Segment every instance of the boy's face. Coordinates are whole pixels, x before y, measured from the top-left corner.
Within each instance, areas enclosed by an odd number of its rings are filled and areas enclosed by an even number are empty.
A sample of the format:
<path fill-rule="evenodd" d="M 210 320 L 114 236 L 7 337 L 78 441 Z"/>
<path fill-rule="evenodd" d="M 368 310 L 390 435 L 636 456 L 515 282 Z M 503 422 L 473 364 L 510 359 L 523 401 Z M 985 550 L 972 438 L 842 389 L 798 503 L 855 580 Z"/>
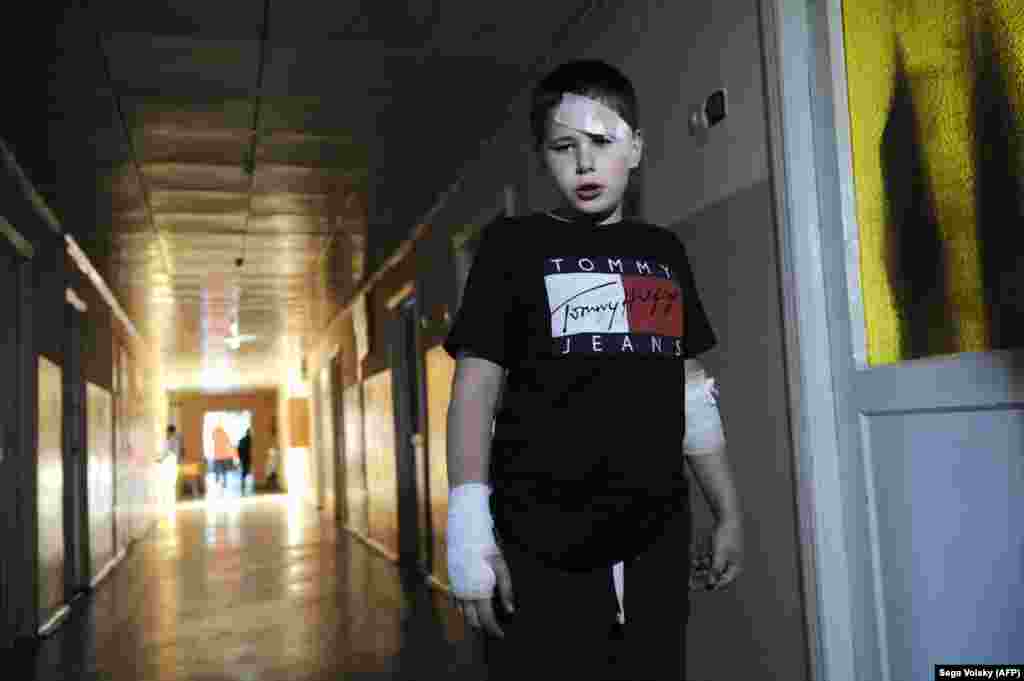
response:
<path fill-rule="evenodd" d="M 549 119 L 546 138 L 542 148 L 542 156 L 568 208 L 573 212 L 598 219 L 599 224 L 609 224 L 621 220 L 622 202 L 628 183 L 630 171 L 638 165 L 642 154 L 642 138 L 639 132 L 626 129 L 626 133 L 618 138 L 590 132 L 560 123 L 553 114 Z"/>

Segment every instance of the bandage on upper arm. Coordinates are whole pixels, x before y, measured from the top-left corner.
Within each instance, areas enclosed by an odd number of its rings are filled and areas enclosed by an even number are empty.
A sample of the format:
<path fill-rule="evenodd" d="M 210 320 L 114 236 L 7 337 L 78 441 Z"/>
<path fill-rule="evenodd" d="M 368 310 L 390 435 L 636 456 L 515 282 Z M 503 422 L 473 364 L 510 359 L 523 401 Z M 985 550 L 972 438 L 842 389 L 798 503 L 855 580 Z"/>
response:
<path fill-rule="evenodd" d="M 718 393 L 714 378 L 708 377 L 700 363 L 695 360 L 686 360 L 684 395 L 685 429 L 683 447 L 685 455 L 692 456 L 710 455 L 721 451 L 725 446 L 725 438 L 717 402 Z"/>

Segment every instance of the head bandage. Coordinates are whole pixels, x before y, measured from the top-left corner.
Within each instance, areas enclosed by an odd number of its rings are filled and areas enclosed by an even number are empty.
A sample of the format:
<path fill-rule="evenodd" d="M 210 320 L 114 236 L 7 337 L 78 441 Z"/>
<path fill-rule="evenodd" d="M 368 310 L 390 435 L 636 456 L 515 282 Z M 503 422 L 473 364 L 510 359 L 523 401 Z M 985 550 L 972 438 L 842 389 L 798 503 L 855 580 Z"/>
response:
<path fill-rule="evenodd" d="M 628 137 L 631 130 L 630 126 L 612 109 L 597 100 L 572 93 L 567 92 L 562 94 L 562 99 L 554 111 L 553 120 L 558 123 L 583 132 L 595 135 L 603 135 L 616 140 L 624 139 Z"/>
<path fill-rule="evenodd" d="M 717 389 L 713 378 L 708 378 L 702 370 L 687 376 L 685 391 L 685 432 L 683 444 L 684 454 L 692 456 L 712 454 L 722 451 L 725 446 L 725 439 L 717 403 Z"/>

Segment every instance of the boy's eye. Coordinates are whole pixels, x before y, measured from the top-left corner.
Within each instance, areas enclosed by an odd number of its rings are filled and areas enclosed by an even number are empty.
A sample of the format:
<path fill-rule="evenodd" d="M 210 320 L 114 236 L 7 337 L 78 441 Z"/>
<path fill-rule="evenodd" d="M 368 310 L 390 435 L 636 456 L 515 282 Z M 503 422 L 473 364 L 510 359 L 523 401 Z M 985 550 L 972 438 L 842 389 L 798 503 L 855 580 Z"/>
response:
<path fill-rule="evenodd" d="M 592 144 L 603 147 L 611 144 L 615 141 L 609 137 L 601 135 L 594 135 L 589 137 Z M 553 151 L 558 152 L 562 152 L 574 148 L 576 144 L 570 143 L 551 145 L 549 148 Z"/>

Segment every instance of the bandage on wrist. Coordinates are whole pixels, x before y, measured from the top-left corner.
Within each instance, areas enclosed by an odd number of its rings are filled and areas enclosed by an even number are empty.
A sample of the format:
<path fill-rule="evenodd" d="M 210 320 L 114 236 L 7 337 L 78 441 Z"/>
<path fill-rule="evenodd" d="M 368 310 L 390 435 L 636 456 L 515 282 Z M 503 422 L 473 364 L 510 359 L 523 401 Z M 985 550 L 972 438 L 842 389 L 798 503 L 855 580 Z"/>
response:
<path fill-rule="evenodd" d="M 496 584 L 496 576 L 488 558 L 500 552 L 495 539 L 493 520 L 489 508 L 488 499 L 492 489 L 484 483 L 464 483 L 451 490 L 449 497 L 447 539 L 448 572 L 452 589 L 457 597 L 463 599 L 486 599 L 493 595 Z"/>
<path fill-rule="evenodd" d="M 709 378 L 701 371 L 687 376 L 685 392 L 685 431 L 683 445 L 684 454 L 692 456 L 712 454 L 724 450 L 725 440 L 720 414 L 717 405 L 717 389 L 713 378 Z"/>

